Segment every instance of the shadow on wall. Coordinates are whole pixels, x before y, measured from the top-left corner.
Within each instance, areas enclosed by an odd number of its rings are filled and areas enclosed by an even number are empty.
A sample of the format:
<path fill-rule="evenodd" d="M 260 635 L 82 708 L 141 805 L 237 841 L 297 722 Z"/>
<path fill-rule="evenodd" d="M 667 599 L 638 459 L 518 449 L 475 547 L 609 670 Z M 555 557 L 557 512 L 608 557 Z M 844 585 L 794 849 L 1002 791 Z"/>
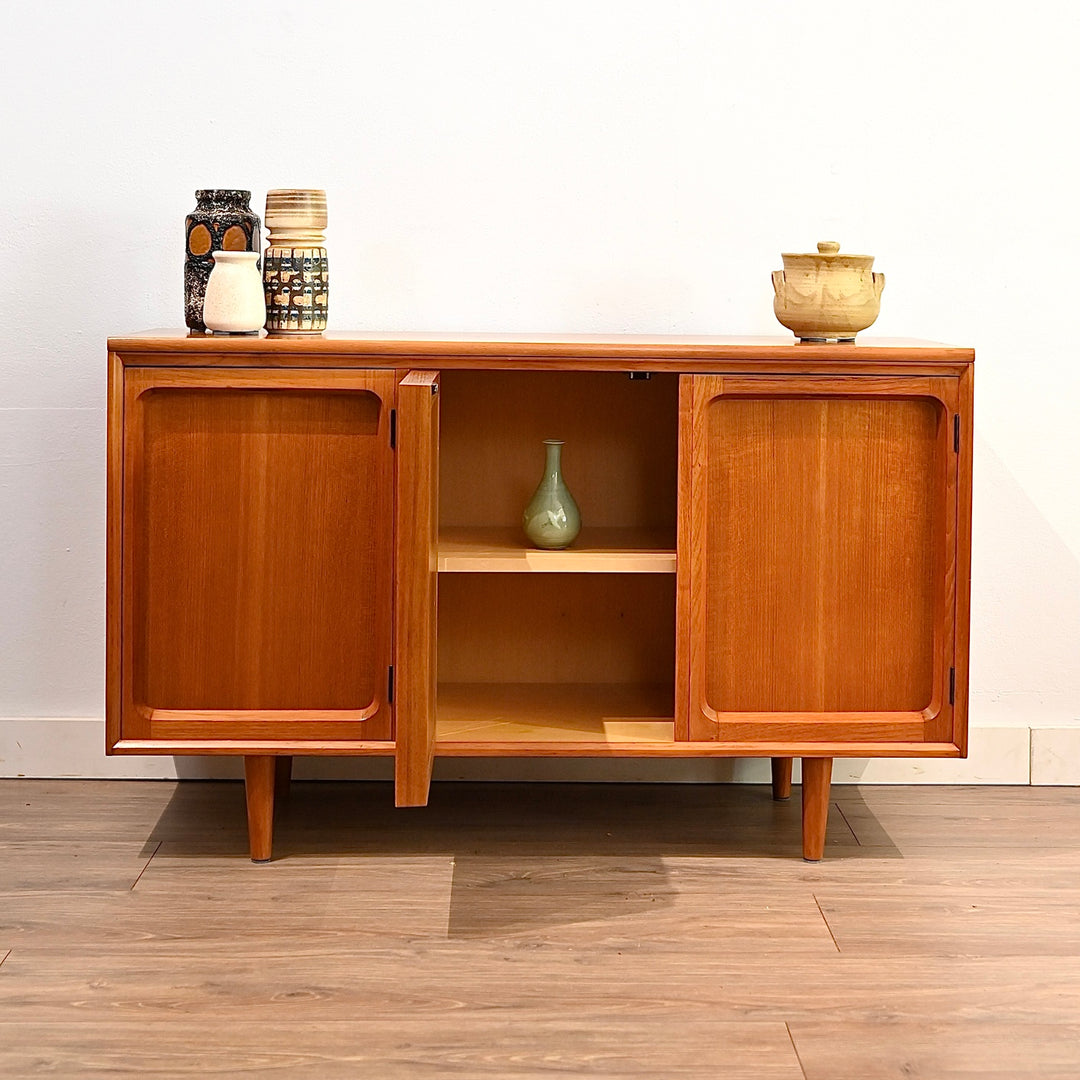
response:
<path fill-rule="evenodd" d="M 998 456 L 983 439 L 976 438 L 976 487 L 973 532 L 972 608 L 972 663 L 973 713 L 977 717 L 994 704 L 1008 705 L 1011 697 L 1021 709 L 1033 709 L 1029 721 L 1059 718 L 1061 711 L 1080 718 L 1080 554 L 1070 549 Z"/>
<path fill-rule="evenodd" d="M 106 338 L 156 318 L 160 295 L 175 296 L 173 324 L 182 319 L 183 215 L 131 233 L 132 212 L 120 194 L 77 209 L 69 202 L 48 198 L 47 190 L 5 207 L 5 239 L 19 256 L 20 303 L 11 308 L 0 369 L 0 510 L 7 527 L 0 535 L 0 580 L 4 586 L 5 619 L 0 622 L 0 717 L 78 717 L 98 714 L 104 690 L 103 635 L 104 615 Z"/>
<path fill-rule="evenodd" d="M 975 494 L 973 512 L 970 700 L 969 722 L 974 730 L 970 755 L 978 755 L 978 725 L 996 720 L 1009 720 L 1020 726 L 1080 718 L 1080 562 L 990 445 L 976 434 L 975 447 Z M 836 765 L 846 778 L 858 783 L 872 763 L 867 759 L 850 759 Z M 946 771 L 941 782 L 950 782 Z"/>

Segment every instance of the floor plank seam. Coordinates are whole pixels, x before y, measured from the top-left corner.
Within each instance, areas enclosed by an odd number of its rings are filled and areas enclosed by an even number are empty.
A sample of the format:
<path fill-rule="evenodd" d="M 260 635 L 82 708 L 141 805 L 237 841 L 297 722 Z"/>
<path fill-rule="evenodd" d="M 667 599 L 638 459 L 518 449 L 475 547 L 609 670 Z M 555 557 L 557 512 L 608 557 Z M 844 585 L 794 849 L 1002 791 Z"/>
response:
<path fill-rule="evenodd" d="M 816 895 L 817 894 L 812 894 L 816 905 L 827 928 L 837 952 L 842 952 L 826 916 Z"/>
<path fill-rule="evenodd" d="M 451 926 L 453 914 L 454 896 L 454 882 L 457 871 L 457 854 L 450 856 L 449 865 L 449 893 L 445 907 L 445 924 L 443 928 L 443 938 L 446 942 L 451 940 Z"/>
<path fill-rule="evenodd" d="M 152 860 L 156 855 L 162 845 L 163 841 L 159 841 L 157 845 L 129 889 L 134 890 L 134 889 L 150 864 Z"/>
<path fill-rule="evenodd" d="M 785 1028 L 789 1037 L 796 1060 L 804 1080 L 808 1080 L 804 1065 L 803 1064 L 789 1023 L 785 1021 Z"/>
<path fill-rule="evenodd" d="M 857 834 L 851 825 L 843 811 L 842 807 L 840 803 L 833 803 L 855 841 L 857 846 L 862 846 L 861 842 Z"/>

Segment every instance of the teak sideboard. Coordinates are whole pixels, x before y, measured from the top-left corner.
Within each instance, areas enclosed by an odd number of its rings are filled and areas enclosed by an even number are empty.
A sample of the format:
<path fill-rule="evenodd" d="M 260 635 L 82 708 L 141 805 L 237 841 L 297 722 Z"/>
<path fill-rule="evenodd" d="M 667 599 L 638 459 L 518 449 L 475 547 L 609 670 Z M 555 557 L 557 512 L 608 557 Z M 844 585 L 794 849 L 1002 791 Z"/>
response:
<path fill-rule="evenodd" d="M 805 344 L 777 338 L 425 336 L 222 337 L 158 331 L 109 342 L 107 753 L 227 754 L 244 756 L 251 857 L 270 858 L 275 790 L 288 782 L 293 755 L 392 755 L 398 806 L 426 803 L 434 755 L 771 758 L 775 796 L 790 795 L 791 760 L 803 759 L 803 856 L 818 860 L 823 852 L 832 763 L 835 757 L 961 757 L 966 755 L 971 503 L 973 350 L 911 341 Z M 520 529 L 521 513 L 541 475 L 545 437 L 565 439 L 563 467 L 585 523 L 577 540 L 565 551 L 531 550 Z"/>

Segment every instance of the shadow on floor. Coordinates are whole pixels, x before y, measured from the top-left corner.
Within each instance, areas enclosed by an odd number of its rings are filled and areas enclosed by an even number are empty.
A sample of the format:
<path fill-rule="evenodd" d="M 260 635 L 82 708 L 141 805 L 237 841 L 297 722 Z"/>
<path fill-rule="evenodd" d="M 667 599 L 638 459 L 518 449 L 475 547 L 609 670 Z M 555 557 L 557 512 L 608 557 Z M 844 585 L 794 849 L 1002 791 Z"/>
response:
<path fill-rule="evenodd" d="M 773 802 L 769 787 L 743 784 L 690 784 L 434 783 L 427 807 L 395 809 L 389 782 L 293 782 L 288 799 L 280 800 L 275 819 L 274 860 L 306 855 L 441 854 L 456 856 L 676 856 L 798 858 L 801 854 L 801 816 L 798 788 L 790 802 Z M 148 850 L 166 842 L 171 856 L 242 855 L 248 850 L 243 784 L 234 782 L 179 782 L 148 839 Z M 834 798 L 830 813 L 826 858 L 865 856 L 865 851 Z M 874 858 L 899 854 L 879 826 L 872 841 Z M 876 820 L 853 788 L 846 788 L 842 806 L 859 807 L 861 821 Z"/>
<path fill-rule="evenodd" d="M 801 869 L 801 813 L 798 790 L 789 802 L 774 802 L 768 786 L 679 784 L 435 783 L 427 807 L 398 809 L 393 806 L 393 785 L 385 782 L 293 782 L 289 797 L 280 802 L 275 822 L 274 863 L 302 867 L 309 860 L 315 876 L 320 860 L 362 861 L 369 857 L 445 856 L 453 860 L 447 925 L 450 938 L 475 938 L 534 931 L 538 927 L 610 919 L 673 907 L 679 892 L 669 861 L 696 857 L 716 860 L 716 893 L 740 892 L 752 871 L 744 860 L 790 860 Z M 172 859 L 213 857 L 233 863 L 247 857 L 246 817 L 242 782 L 179 782 L 146 842 L 147 857 L 158 851 Z M 873 847 L 862 847 L 835 800 L 831 807 L 826 860 L 880 858 L 898 855 L 878 828 Z M 877 822 L 850 788 L 843 805 L 859 808 L 858 821 Z"/>

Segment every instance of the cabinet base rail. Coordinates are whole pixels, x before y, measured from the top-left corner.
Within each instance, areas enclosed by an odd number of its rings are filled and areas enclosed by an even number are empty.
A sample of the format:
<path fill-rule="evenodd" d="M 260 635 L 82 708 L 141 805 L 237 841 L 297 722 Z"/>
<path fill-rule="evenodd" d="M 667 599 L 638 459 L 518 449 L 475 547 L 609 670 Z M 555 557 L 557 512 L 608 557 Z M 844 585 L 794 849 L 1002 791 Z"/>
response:
<path fill-rule="evenodd" d="M 691 741 L 625 743 L 572 741 L 520 742 L 475 741 L 447 742 L 438 739 L 435 744 L 438 757 L 593 757 L 703 758 L 707 757 L 778 758 L 828 757 L 833 758 L 964 758 L 963 748 L 952 742 L 845 742 L 842 747 L 826 742 L 762 742 L 748 743 Z M 237 740 L 220 739 L 178 740 L 126 740 L 117 740 L 106 752 L 111 755 L 135 754 L 233 756 L 396 756 L 394 741 L 371 741 Z"/>

